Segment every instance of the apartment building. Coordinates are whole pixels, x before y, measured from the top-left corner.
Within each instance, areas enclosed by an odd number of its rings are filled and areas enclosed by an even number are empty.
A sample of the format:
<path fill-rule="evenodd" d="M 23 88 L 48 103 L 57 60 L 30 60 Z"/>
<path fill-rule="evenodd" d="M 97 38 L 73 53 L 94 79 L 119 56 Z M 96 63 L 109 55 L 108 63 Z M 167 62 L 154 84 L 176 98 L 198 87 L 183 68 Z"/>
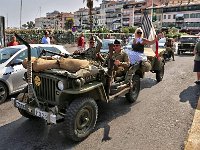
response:
<path fill-rule="evenodd" d="M 74 16 L 75 26 L 86 27 L 88 26 L 89 22 L 89 17 L 88 13 L 89 9 L 85 8 L 80 8 L 78 11 L 74 12 Z"/>
<path fill-rule="evenodd" d="M 175 3 L 178 1 L 174 1 L 158 7 L 155 7 L 153 13 L 155 23 L 160 27 L 164 27 L 166 28 L 171 27 L 175 27 L 187 32 L 192 33 L 199 33 L 200 31 L 200 1 L 195 1 L 197 0 L 192 1 L 192 0 L 190 2 L 186 1 L 182 1 L 182 3 Z"/>
<path fill-rule="evenodd" d="M 38 18 L 35 19 L 35 27 L 41 29 L 64 29 L 65 23 L 68 18 L 72 18 L 72 19 L 74 18 L 74 14 L 70 12 L 70 13 L 65 12 L 53 11 L 55 12 L 50 12 L 46 13 L 46 17 L 42 17 Z"/>

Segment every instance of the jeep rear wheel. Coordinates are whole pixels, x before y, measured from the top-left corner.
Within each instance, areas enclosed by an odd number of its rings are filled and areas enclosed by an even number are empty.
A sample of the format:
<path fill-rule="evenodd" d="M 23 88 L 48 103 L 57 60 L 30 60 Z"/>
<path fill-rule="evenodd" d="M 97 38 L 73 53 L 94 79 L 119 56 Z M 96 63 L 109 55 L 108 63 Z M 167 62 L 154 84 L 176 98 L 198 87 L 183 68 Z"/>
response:
<path fill-rule="evenodd" d="M 164 74 L 164 64 L 161 69 L 161 70 L 156 71 L 156 78 L 157 82 L 158 82 L 162 81 Z"/>
<path fill-rule="evenodd" d="M 96 102 L 91 98 L 80 98 L 75 100 L 74 100 L 67 109 L 66 111 L 66 115 L 65 120 L 66 118 L 66 123 L 67 137 L 75 141 L 81 141 L 85 139 L 93 130 L 95 126 L 97 119 L 98 112 L 98 108 Z"/>
<path fill-rule="evenodd" d="M 136 101 L 140 91 L 140 76 L 138 75 L 134 75 L 132 81 L 132 86 L 129 92 L 130 93 L 128 93 L 125 95 L 128 102 L 133 103 Z"/>

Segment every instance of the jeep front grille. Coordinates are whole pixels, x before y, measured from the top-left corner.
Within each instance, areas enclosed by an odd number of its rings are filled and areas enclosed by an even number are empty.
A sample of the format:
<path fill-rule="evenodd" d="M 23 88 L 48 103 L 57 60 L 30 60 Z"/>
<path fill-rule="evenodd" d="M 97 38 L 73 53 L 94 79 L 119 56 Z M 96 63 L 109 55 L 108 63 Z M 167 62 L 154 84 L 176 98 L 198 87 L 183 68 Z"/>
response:
<path fill-rule="evenodd" d="M 33 83 L 34 87 L 37 97 L 40 101 L 49 101 L 54 102 L 56 100 L 55 95 L 56 91 L 55 93 L 56 87 L 56 80 L 48 77 L 48 78 L 42 76 L 38 76 L 40 77 L 40 83 L 39 87 L 38 85 L 35 85 L 34 80 Z M 34 78 L 33 79 L 36 77 L 34 75 Z"/>

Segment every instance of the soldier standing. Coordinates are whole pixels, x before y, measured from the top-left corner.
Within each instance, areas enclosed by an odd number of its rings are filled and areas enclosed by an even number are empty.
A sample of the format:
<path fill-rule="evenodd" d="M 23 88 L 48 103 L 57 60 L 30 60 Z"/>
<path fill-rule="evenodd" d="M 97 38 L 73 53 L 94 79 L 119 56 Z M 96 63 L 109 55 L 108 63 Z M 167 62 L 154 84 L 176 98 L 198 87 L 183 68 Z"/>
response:
<path fill-rule="evenodd" d="M 168 53 L 173 59 L 173 61 L 175 61 L 174 56 L 174 43 L 173 39 L 169 38 L 169 40 L 168 38 L 166 44 L 165 42 L 166 50 Z"/>
<path fill-rule="evenodd" d="M 193 72 L 197 72 L 197 81 L 194 82 L 199 85 L 200 83 L 200 41 L 198 42 L 197 43 L 195 47 L 193 52 L 195 56 L 194 63 L 194 67 Z"/>

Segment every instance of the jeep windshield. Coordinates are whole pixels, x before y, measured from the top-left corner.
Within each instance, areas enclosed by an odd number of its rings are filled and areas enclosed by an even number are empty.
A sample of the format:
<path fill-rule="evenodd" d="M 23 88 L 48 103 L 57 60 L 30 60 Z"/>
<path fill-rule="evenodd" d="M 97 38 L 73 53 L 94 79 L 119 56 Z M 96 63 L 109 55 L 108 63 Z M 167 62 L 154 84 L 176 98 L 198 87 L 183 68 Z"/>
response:
<path fill-rule="evenodd" d="M 20 50 L 20 48 L 14 48 L 9 47 L 1 49 L 0 50 L 0 64 L 1 64 L 5 62 L 13 56 L 16 52 Z"/>
<path fill-rule="evenodd" d="M 198 39 L 197 37 L 182 37 L 181 39 L 180 37 L 180 42 L 183 43 L 195 43 L 199 40 Z"/>

